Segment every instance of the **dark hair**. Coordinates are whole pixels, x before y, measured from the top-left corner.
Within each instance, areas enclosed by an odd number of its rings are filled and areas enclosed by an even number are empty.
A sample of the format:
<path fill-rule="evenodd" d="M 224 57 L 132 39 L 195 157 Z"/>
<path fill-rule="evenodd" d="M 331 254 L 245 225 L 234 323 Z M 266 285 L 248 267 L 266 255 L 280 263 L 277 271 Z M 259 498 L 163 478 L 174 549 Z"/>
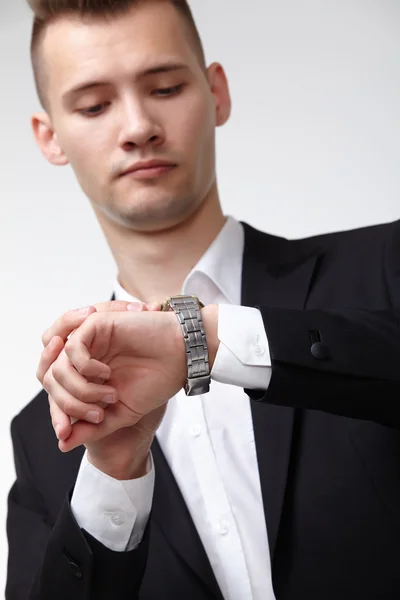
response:
<path fill-rule="evenodd" d="M 82 17 L 88 16 L 109 19 L 126 13 L 134 6 L 150 0 L 26 0 L 34 13 L 30 50 L 35 86 L 40 103 L 44 109 L 48 108 L 46 93 L 46 76 L 42 58 L 40 54 L 40 44 L 46 29 L 47 25 L 59 17 L 70 14 L 76 14 Z M 187 0 L 164 0 L 173 5 L 184 18 L 189 26 L 197 54 L 203 67 L 205 67 L 205 59 L 203 45 L 189 5 Z"/>

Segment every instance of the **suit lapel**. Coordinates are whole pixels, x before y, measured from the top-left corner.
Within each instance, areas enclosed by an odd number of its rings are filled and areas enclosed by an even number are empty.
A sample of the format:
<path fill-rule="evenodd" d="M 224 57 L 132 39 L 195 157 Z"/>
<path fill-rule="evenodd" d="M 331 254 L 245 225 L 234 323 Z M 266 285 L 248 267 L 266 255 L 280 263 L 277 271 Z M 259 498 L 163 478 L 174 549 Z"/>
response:
<path fill-rule="evenodd" d="M 242 289 L 242 306 L 263 306 L 289 308 L 300 310 L 304 308 L 317 260 L 316 252 L 301 255 L 296 243 L 264 234 L 245 224 L 245 248 L 243 262 Z M 258 463 L 271 558 L 271 563 L 274 556 L 285 494 L 292 444 L 292 440 L 296 413 L 294 408 L 272 405 L 262 402 L 251 401 L 251 407 Z"/>

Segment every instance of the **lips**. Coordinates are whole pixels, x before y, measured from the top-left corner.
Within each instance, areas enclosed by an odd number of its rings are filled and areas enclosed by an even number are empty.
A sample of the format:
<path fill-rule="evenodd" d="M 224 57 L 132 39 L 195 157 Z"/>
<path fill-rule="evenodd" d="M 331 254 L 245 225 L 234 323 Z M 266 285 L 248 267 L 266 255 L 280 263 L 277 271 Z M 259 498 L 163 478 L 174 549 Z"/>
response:
<path fill-rule="evenodd" d="M 138 174 L 136 175 L 144 174 L 159 173 L 164 172 L 176 166 L 174 164 L 166 161 L 152 160 L 154 161 L 138 162 L 127 169 L 121 174 L 123 175 Z"/>

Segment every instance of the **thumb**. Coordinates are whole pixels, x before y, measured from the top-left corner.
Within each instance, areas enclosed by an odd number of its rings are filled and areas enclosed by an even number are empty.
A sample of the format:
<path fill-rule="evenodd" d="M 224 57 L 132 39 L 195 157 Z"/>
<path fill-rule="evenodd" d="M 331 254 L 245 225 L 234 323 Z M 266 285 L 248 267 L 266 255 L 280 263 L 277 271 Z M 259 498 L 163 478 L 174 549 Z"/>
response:
<path fill-rule="evenodd" d="M 93 304 L 97 312 L 124 312 L 128 310 L 137 312 L 150 311 L 156 311 L 161 309 L 161 303 L 157 302 L 152 302 L 147 304 L 137 301 L 133 302 L 121 301 L 110 301 Z"/>
<path fill-rule="evenodd" d="M 160 311 L 161 309 L 161 304 L 158 302 L 154 302 L 145 304 L 143 303 L 138 302 L 135 302 L 128 304 L 127 309 L 129 311 L 137 312 L 154 311 Z"/>

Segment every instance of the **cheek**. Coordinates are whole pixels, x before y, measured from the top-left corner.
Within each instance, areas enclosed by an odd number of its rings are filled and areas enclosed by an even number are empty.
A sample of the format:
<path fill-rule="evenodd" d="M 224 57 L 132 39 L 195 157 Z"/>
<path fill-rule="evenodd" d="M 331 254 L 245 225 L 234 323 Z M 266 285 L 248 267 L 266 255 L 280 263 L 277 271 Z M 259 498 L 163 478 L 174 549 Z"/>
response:
<path fill-rule="evenodd" d="M 215 115 L 213 106 L 203 97 L 194 97 L 185 102 L 185 106 L 177 107 L 174 117 L 170 119 L 170 131 L 171 135 L 166 137 L 171 143 L 171 147 L 175 145 L 181 148 L 183 155 L 183 159 L 192 162 L 204 163 L 205 153 L 209 154 L 213 147 L 215 131 Z"/>
<path fill-rule="evenodd" d="M 59 138 L 61 145 L 69 160 L 79 168 L 84 165 L 91 162 L 96 162 L 95 157 L 100 158 L 102 152 L 110 146 L 110 139 L 113 134 L 112 128 L 108 122 L 102 123 L 100 118 L 85 119 L 74 115 L 63 123 L 59 132 Z"/>
<path fill-rule="evenodd" d="M 195 99 L 191 105 L 186 117 L 181 125 L 183 131 L 192 142 L 196 143 L 197 139 L 201 143 L 208 139 L 214 130 L 214 115 L 212 111 L 212 106 L 203 99 Z"/>
<path fill-rule="evenodd" d="M 105 128 L 91 127 L 79 127 L 70 125 L 69 130 L 74 132 L 73 139 L 67 132 L 59 137 L 61 145 L 77 178 L 86 192 L 97 189 L 102 185 L 102 173 L 107 174 L 109 166 L 104 155 L 109 142 L 105 133 Z"/>

